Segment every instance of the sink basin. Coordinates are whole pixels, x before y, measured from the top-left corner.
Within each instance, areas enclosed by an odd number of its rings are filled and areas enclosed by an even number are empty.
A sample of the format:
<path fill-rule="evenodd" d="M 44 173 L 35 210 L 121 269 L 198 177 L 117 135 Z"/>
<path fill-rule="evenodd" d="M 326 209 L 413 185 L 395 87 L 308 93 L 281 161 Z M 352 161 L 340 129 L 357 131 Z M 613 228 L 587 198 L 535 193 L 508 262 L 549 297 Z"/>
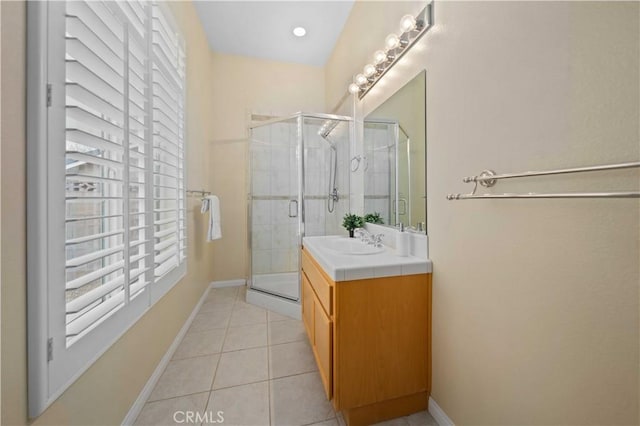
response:
<path fill-rule="evenodd" d="M 376 247 L 372 245 L 368 245 L 354 238 L 341 238 L 327 241 L 327 245 L 330 250 L 343 254 L 350 255 L 367 255 L 381 253 L 385 251 L 384 247 Z"/>

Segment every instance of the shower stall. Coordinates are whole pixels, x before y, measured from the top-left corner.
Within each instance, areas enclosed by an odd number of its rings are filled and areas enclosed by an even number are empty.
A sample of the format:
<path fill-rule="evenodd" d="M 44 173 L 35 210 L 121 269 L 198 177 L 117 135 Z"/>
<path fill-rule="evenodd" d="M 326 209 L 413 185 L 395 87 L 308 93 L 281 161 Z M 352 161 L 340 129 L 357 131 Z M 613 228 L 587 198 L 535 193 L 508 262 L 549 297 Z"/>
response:
<path fill-rule="evenodd" d="M 300 317 L 300 293 L 299 260 L 301 243 L 304 236 L 330 235 L 344 233 L 341 226 L 343 215 L 349 211 L 349 153 L 352 128 L 351 118 L 336 115 L 299 113 L 291 116 L 267 120 L 254 125 L 251 129 L 249 148 L 250 166 L 248 205 L 250 264 L 250 284 L 247 294 L 247 300 L 294 317 Z"/>

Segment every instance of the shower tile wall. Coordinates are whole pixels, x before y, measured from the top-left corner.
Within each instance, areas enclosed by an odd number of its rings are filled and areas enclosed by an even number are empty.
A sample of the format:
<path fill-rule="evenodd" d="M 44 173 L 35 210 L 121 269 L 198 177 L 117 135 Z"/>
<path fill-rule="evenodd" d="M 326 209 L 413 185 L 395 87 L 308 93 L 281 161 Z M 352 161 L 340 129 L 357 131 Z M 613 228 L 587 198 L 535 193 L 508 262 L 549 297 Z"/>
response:
<path fill-rule="evenodd" d="M 395 149 L 393 145 L 394 137 L 394 129 L 392 125 L 377 123 L 366 123 L 364 130 L 364 143 L 367 160 L 365 174 L 364 191 L 365 195 L 364 208 L 365 213 L 379 213 L 386 224 L 394 224 L 395 219 L 390 216 L 392 212 L 391 206 L 393 201 L 391 196 L 394 192 L 395 182 L 393 166 L 395 162 Z"/>

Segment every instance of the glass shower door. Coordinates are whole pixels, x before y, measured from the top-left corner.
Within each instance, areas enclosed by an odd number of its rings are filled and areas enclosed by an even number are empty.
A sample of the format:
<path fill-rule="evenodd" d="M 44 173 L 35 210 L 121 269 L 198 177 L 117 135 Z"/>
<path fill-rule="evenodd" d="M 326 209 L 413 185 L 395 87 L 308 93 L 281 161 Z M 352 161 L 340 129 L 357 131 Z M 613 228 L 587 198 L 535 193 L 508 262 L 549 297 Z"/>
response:
<path fill-rule="evenodd" d="M 299 300 L 299 244 L 301 232 L 300 175 L 301 164 L 300 157 L 299 117 L 267 124 L 252 129 L 250 148 L 251 168 L 250 186 L 251 278 L 251 288 L 292 300 Z"/>

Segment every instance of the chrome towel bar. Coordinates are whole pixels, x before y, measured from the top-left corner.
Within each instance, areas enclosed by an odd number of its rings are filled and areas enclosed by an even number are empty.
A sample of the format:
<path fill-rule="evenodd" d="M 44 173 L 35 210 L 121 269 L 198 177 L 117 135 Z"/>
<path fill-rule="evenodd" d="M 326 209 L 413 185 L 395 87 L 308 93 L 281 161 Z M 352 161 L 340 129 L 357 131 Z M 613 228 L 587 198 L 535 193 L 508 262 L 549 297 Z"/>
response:
<path fill-rule="evenodd" d="M 531 193 L 519 194 L 515 193 L 493 194 L 474 195 L 472 194 L 448 194 L 446 199 L 451 200 L 482 199 L 505 199 L 528 198 L 640 198 L 640 192 L 611 192 L 607 193 L 540 193 Z"/>
<path fill-rule="evenodd" d="M 474 183 L 474 187 L 472 192 L 468 194 L 448 194 L 446 199 L 451 200 L 480 199 L 487 199 L 548 198 L 640 198 L 640 191 L 602 192 L 568 193 L 527 193 L 481 194 L 476 194 L 478 184 L 488 188 L 493 186 L 501 179 L 517 178 L 574 173 L 636 168 L 640 168 L 640 162 L 628 162 L 615 164 L 592 166 L 541 171 L 532 171 L 517 173 L 496 174 L 493 170 L 484 170 L 480 175 L 462 178 L 464 183 Z"/>
<path fill-rule="evenodd" d="M 208 195 L 212 195 L 210 191 L 200 190 L 191 190 L 187 189 L 186 192 L 189 195 L 193 195 L 200 194 L 201 197 L 204 197 Z"/>

